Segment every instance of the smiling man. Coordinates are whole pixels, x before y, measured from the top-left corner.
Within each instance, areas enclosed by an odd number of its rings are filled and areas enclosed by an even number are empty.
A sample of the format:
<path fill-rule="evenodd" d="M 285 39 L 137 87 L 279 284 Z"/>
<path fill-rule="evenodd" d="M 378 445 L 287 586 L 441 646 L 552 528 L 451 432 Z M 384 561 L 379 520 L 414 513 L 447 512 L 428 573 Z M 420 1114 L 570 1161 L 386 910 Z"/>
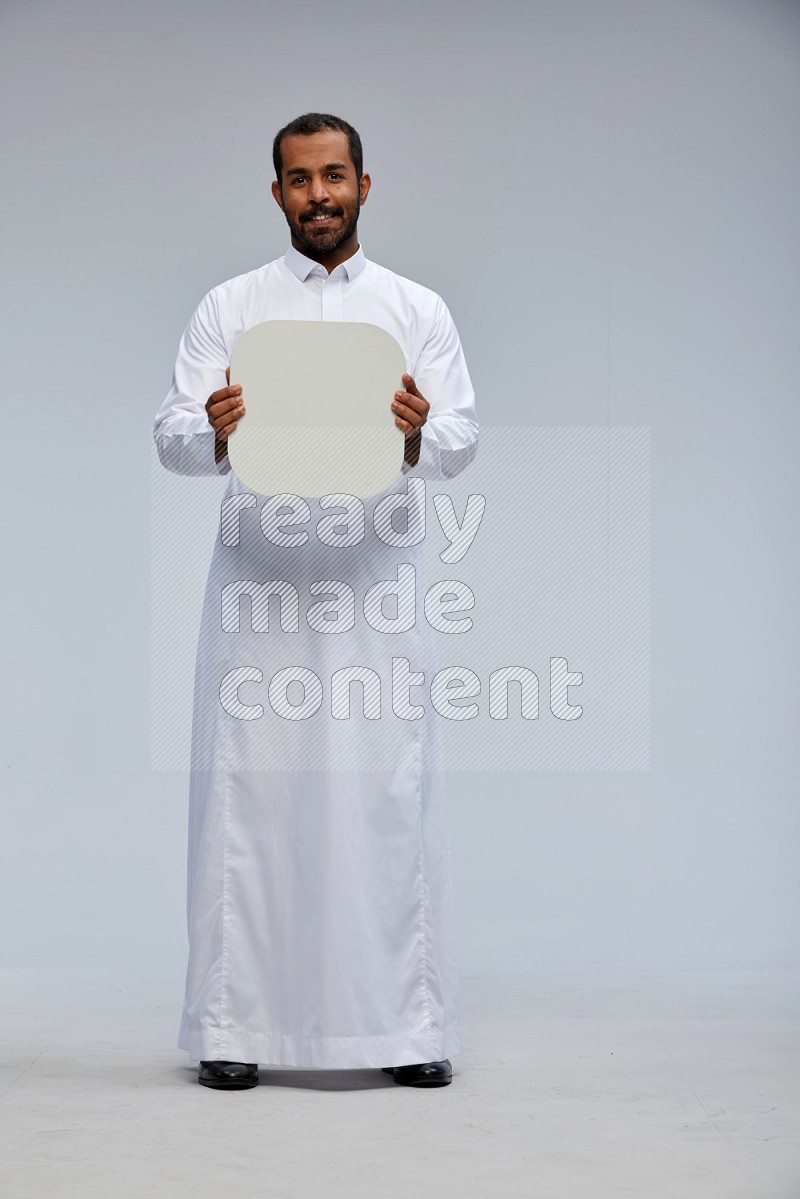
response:
<path fill-rule="evenodd" d="M 192 742 L 187 906 L 189 954 L 178 1046 L 199 1060 L 198 1082 L 230 1090 L 258 1084 L 258 1067 L 383 1068 L 398 1084 L 439 1087 L 452 1081 L 450 1056 L 460 1053 L 455 936 L 440 732 L 420 702 L 400 718 L 377 714 L 391 734 L 391 762 L 376 764 L 365 676 L 360 719 L 341 721 L 304 713 L 305 693 L 293 719 L 233 720 L 220 703 L 220 684 L 236 653 L 267 655 L 273 685 L 284 663 L 301 663 L 325 678 L 356 661 L 370 664 L 362 673 L 390 680 L 392 657 L 405 656 L 429 679 L 437 669 L 435 641 L 421 612 L 403 633 L 389 635 L 360 627 L 336 637 L 323 624 L 286 630 L 277 621 L 233 644 L 220 619 L 220 597 L 233 580 L 279 577 L 302 589 L 332 575 L 331 549 L 309 520 L 307 543 L 266 548 L 252 498 L 230 467 L 226 445 L 246 416 L 246 397 L 229 379 L 230 352 L 243 331 L 264 320 L 365 321 L 383 328 L 401 344 L 408 369 L 387 401 L 404 436 L 404 455 L 395 483 L 407 486 L 404 475 L 435 481 L 454 477 L 475 458 L 478 436 L 474 395 L 456 328 L 442 297 L 366 258 L 356 228 L 370 190 L 359 135 L 349 123 L 329 114 L 308 113 L 278 131 L 273 144 L 273 194 L 290 228 L 290 244 L 283 256 L 213 288 L 200 303 L 181 338 L 171 388 L 156 416 L 153 436 L 163 466 L 182 475 L 228 475 L 224 501 L 241 509 L 237 544 L 217 537 L 209 573 L 196 664 Z M 423 577 L 422 544 L 388 544 L 374 533 L 374 506 L 394 488 L 365 500 L 367 537 L 347 547 L 334 569 L 360 599 L 376 580 L 397 578 L 400 565 L 409 564 Z M 299 498 L 278 495 L 260 500 L 271 505 Z M 328 508 L 320 499 L 300 497 L 300 504 Z"/>
<path fill-rule="evenodd" d="M 346 134 L 339 130 L 323 129 L 313 134 L 283 134 L 276 147 L 276 179 L 272 185 L 272 193 L 284 213 L 291 232 L 292 243 L 298 251 L 320 261 L 330 270 L 353 255 L 358 248 L 357 227 L 360 209 L 366 200 L 371 184 L 369 175 L 359 171 L 350 154 L 359 152 L 356 146 L 351 149 Z M 337 152 L 346 161 L 336 161 Z M 342 156 L 343 144 L 347 148 Z"/>

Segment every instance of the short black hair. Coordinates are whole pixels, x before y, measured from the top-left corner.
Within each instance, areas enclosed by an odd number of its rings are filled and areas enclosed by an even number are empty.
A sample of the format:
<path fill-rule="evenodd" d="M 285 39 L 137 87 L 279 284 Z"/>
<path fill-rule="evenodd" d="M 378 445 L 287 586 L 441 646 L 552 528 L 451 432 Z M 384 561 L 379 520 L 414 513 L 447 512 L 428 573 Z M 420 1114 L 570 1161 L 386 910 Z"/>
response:
<path fill-rule="evenodd" d="M 312 112 L 301 115 L 282 128 L 276 135 L 273 142 L 273 162 L 277 180 L 282 186 L 282 160 L 280 147 L 283 137 L 300 134 L 305 135 L 321 132 L 326 129 L 332 129 L 346 133 L 348 139 L 349 153 L 354 165 L 357 179 L 360 180 L 363 170 L 363 154 L 360 136 L 353 126 L 344 120 L 331 114 Z"/>

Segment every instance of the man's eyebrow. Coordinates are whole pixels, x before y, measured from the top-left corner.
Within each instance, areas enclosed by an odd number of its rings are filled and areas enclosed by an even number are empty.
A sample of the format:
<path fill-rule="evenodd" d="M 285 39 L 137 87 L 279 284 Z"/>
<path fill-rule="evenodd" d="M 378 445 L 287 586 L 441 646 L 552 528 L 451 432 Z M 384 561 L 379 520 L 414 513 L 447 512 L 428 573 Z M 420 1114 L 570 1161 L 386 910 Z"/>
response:
<path fill-rule="evenodd" d="M 287 176 L 297 174 L 305 175 L 309 173 L 308 169 L 298 167 L 286 171 Z M 324 170 L 327 171 L 334 169 L 346 169 L 346 164 L 342 163 L 330 163 L 325 165 Z"/>

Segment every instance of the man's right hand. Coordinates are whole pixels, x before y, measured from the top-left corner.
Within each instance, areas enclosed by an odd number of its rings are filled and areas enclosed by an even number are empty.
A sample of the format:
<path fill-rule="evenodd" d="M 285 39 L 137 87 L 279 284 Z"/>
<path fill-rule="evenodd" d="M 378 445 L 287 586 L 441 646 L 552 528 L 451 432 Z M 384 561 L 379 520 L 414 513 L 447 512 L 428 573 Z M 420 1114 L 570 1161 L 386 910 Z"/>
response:
<path fill-rule="evenodd" d="M 211 393 L 205 404 L 205 409 L 211 427 L 216 434 L 215 446 L 213 444 L 213 457 L 217 463 L 228 453 L 228 438 L 245 412 L 245 406 L 242 402 L 240 386 L 230 387 L 230 367 L 225 367 L 225 377 L 228 381 L 228 386 Z"/>
<path fill-rule="evenodd" d="M 205 406 L 209 422 L 215 430 L 217 443 L 225 442 L 230 434 L 237 428 L 238 420 L 245 414 L 240 385 L 230 386 L 230 367 L 226 367 L 226 377 L 229 385 L 211 394 Z"/>

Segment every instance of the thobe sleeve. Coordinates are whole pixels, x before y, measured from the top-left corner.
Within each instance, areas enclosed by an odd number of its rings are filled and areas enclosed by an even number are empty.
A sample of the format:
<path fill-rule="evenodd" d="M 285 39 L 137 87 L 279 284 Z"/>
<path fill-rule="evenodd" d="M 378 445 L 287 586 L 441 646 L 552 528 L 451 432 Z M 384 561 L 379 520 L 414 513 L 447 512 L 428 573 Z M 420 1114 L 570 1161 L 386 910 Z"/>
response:
<path fill-rule="evenodd" d="M 209 421 L 205 406 L 211 393 L 227 385 L 225 373 L 229 360 L 220 330 L 213 292 L 209 292 L 195 311 L 180 341 L 170 390 L 158 411 L 154 423 L 153 435 L 161 463 L 169 470 L 182 475 L 210 475 L 231 473 L 231 466 L 226 453 L 218 464 L 215 460 L 215 432 Z"/>
<path fill-rule="evenodd" d="M 430 405 L 427 421 L 422 427 L 419 458 L 415 467 L 404 461 L 402 465 L 402 473 L 431 480 L 451 478 L 461 472 L 477 456 L 478 428 L 474 393 L 457 330 L 451 315 L 443 300 L 437 296 L 432 326 L 418 359 L 413 375 L 417 388 Z"/>

